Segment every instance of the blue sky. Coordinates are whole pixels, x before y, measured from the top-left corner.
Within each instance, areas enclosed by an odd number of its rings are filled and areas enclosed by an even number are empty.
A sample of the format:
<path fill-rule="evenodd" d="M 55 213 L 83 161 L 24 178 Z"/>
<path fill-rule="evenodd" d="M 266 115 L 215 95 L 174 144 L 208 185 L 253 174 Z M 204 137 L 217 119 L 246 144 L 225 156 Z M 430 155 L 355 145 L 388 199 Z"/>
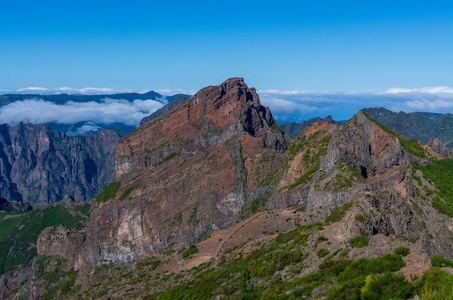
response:
<path fill-rule="evenodd" d="M 420 88 L 426 86 L 453 85 L 452 69 L 453 65 L 453 3 L 449 1 L 174 1 L 20 1 L 6 1 L 1 2 L 0 35 L 0 89 L 17 89 L 30 86 L 58 87 L 65 86 L 80 88 L 89 86 L 139 90 L 144 89 L 197 89 L 206 85 L 218 83 L 231 76 L 242 76 L 251 85 L 261 89 L 328 91 L 382 91 L 392 87 Z"/>
<path fill-rule="evenodd" d="M 453 3 L 449 1 L 198 1 L 84 1 L 2 1 L 0 23 L 0 90 L 16 90 L 27 87 L 57 88 L 62 87 L 81 88 L 90 87 L 137 91 L 168 89 L 197 90 L 205 86 L 221 83 L 228 77 L 243 76 L 248 84 L 262 90 L 329 92 L 383 92 L 390 88 L 420 89 L 435 86 L 453 86 Z M 275 98 L 303 102 L 310 107 L 315 104 L 279 93 L 278 97 L 270 94 L 264 102 L 273 108 Z M 323 110 L 306 110 L 302 118 L 336 112 L 340 109 L 326 104 Z M 359 97 L 357 107 L 370 105 Z M 352 113 L 338 114 L 337 120 Z"/>

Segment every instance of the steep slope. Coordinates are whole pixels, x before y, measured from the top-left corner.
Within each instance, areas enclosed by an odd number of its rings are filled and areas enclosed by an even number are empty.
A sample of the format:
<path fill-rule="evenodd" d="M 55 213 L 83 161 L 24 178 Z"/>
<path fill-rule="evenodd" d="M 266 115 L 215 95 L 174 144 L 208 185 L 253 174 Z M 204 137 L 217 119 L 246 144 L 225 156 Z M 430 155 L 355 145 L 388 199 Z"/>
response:
<path fill-rule="evenodd" d="M 84 137 L 70 137 L 50 129 L 48 125 L 36 125 L 20 123 L 17 127 L 13 128 L 6 124 L 0 125 L 0 197 L 11 200 L 26 202 L 34 206 L 59 201 L 66 195 L 77 201 L 84 201 L 92 197 L 104 188 L 113 179 L 114 171 L 113 165 L 116 145 L 120 139 L 115 132 L 108 130 L 102 130 L 93 135 Z"/>
<path fill-rule="evenodd" d="M 246 209 L 252 201 L 256 202 L 266 198 L 274 187 L 263 186 L 260 180 L 263 174 L 271 174 L 280 167 L 284 153 L 289 144 L 289 137 L 280 131 L 268 108 L 261 106 L 258 96 L 253 88 L 248 88 L 242 78 L 231 78 L 220 85 L 204 88 L 190 99 L 158 118 L 141 126 L 122 141 L 117 148 L 115 182 L 97 198 L 97 207 L 92 211 L 88 239 L 90 243 L 85 260 L 94 265 L 102 263 L 106 259 L 116 262 L 133 261 L 144 255 L 154 254 L 164 248 L 187 246 L 216 230 L 231 226 L 243 215 L 247 213 Z"/>
<path fill-rule="evenodd" d="M 392 130 L 398 131 L 403 137 L 410 139 L 415 139 L 420 140 L 423 144 L 427 144 L 431 140 L 438 139 L 449 148 L 453 148 L 453 115 L 449 114 L 441 115 L 442 114 L 422 113 L 406 113 L 402 112 L 396 113 L 383 108 L 368 108 L 363 110 L 372 117 Z"/>
<path fill-rule="evenodd" d="M 157 118 L 165 113 L 166 113 L 174 108 L 180 104 L 188 100 L 189 98 L 190 97 L 184 95 L 180 95 L 175 97 L 171 100 L 165 105 L 150 115 L 146 117 L 141 120 L 140 125 L 142 125 L 145 123 Z"/>
<path fill-rule="evenodd" d="M 365 113 L 359 112 L 349 123 L 343 126 L 319 122 L 308 128 L 293 142 L 285 154 L 285 162 L 270 182 L 278 185 L 267 202 L 268 211 L 262 211 L 227 229 L 214 232 L 208 239 L 177 252 L 168 251 L 138 262 L 123 276 L 114 275 L 100 284 L 76 296 L 85 299 L 92 295 L 106 299 L 110 297 L 156 299 L 184 299 L 188 298 L 225 299 L 294 299 L 298 298 L 319 299 L 412 299 L 417 295 L 423 299 L 448 299 L 453 281 L 452 269 L 437 267 L 453 266 L 451 261 L 442 257 L 452 258 L 452 215 L 449 184 L 453 184 L 450 176 L 452 161 L 432 155 L 428 147 L 424 148 L 416 142 L 406 140 L 397 133 L 376 122 Z"/>
<path fill-rule="evenodd" d="M 415 140 L 407 140 L 361 111 L 343 126 L 319 121 L 308 127 L 293 141 L 280 131 L 269 110 L 261 105 L 254 89 L 248 87 L 241 78 L 232 78 L 217 86 L 206 87 L 191 98 L 159 117 L 142 125 L 117 146 L 115 181 L 96 197 L 86 229 L 61 228 L 43 230 L 37 241 L 38 256 L 32 260 L 34 279 L 23 285 L 7 285 L 19 295 L 34 291 L 45 299 L 71 298 L 82 299 L 101 298 L 185 299 L 189 298 L 250 299 L 261 297 L 268 299 L 320 298 L 335 299 L 411 299 L 416 295 L 423 297 L 430 293 L 450 292 L 453 276 L 432 267 L 453 266 L 453 214 L 451 160 L 443 158 L 441 142 L 435 147 L 423 146 Z M 55 231 L 64 237 L 77 234 L 75 239 L 53 239 Z"/>
<path fill-rule="evenodd" d="M 280 125 L 280 129 L 294 138 L 298 137 L 303 131 L 306 128 L 311 126 L 315 123 L 320 122 L 332 123 L 333 124 L 342 125 L 346 123 L 346 121 L 342 121 L 338 122 L 333 120 L 331 116 L 329 115 L 328 117 L 322 118 L 318 117 L 309 119 L 310 120 L 302 121 L 301 123 L 291 122 L 287 122 Z"/>

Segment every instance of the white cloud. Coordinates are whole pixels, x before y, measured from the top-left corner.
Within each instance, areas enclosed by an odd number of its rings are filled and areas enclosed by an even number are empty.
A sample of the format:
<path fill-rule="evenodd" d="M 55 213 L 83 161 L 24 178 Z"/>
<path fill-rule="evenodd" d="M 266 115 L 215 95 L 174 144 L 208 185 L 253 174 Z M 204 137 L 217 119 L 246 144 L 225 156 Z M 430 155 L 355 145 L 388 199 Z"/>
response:
<path fill-rule="evenodd" d="M 196 90 L 192 90 L 174 89 L 156 89 L 154 91 L 160 94 L 168 96 L 179 94 L 193 95 L 198 91 Z"/>
<path fill-rule="evenodd" d="M 300 103 L 291 99 L 284 99 L 276 97 L 261 97 L 261 103 L 266 106 L 270 107 L 272 113 L 277 120 L 295 120 L 299 121 L 303 120 L 305 116 L 313 114 L 318 114 L 323 113 L 327 111 L 326 109 L 313 105 L 308 105 L 304 103 Z"/>
<path fill-rule="evenodd" d="M 26 88 L 18 89 L 17 92 L 22 93 L 37 93 L 48 92 L 49 90 L 49 89 L 41 87 L 30 87 Z"/>
<path fill-rule="evenodd" d="M 386 90 L 385 93 L 389 94 L 408 93 L 419 93 L 440 94 L 453 94 L 453 88 L 451 88 L 447 86 L 438 86 L 436 87 L 425 87 L 418 89 L 397 88 L 391 88 Z"/>
<path fill-rule="evenodd" d="M 396 103 L 391 106 L 390 109 L 395 111 L 416 112 L 431 112 L 444 113 L 453 111 L 453 98 L 448 99 L 438 99 L 432 100 L 422 99 L 410 100 L 400 103 Z"/>
<path fill-rule="evenodd" d="M 51 89 L 42 87 L 29 87 L 25 88 L 18 89 L 14 92 L 21 94 L 33 94 L 48 95 L 65 93 L 66 94 L 82 94 L 97 95 L 101 95 L 121 93 L 127 93 L 134 92 L 130 89 L 114 89 L 105 87 L 103 88 L 98 88 L 88 87 L 77 89 L 78 88 L 64 87 L 55 88 Z"/>
<path fill-rule="evenodd" d="M 68 132 L 67 135 L 72 136 L 82 135 L 83 134 L 90 131 L 97 131 L 102 128 L 101 127 L 93 123 L 89 124 L 85 124 L 73 131 Z"/>
<path fill-rule="evenodd" d="M 40 124 L 45 123 L 73 124 L 79 122 L 90 121 L 101 124 L 121 123 L 132 126 L 138 126 L 141 119 L 164 105 L 156 100 L 134 100 L 132 103 L 126 100 L 106 99 L 99 103 L 95 102 L 84 102 L 78 103 L 70 101 L 60 105 L 40 99 L 29 99 L 22 101 L 17 101 L 0 108 L 0 118 L 1 122 L 10 124 L 14 126 L 21 121 Z"/>

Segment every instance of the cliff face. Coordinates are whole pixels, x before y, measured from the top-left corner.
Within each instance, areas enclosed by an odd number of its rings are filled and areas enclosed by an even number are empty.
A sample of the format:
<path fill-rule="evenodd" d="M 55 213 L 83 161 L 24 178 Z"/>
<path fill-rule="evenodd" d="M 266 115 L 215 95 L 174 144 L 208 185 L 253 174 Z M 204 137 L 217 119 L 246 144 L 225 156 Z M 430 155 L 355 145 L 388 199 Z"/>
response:
<path fill-rule="evenodd" d="M 279 130 L 268 108 L 261 106 L 258 96 L 253 88 L 248 88 L 241 78 L 231 78 L 220 85 L 204 88 L 191 98 L 159 118 L 144 124 L 124 139 L 117 147 L 115 180 L 121 184 L 113 197 L 106 202 L 98 202 L 98 206 L 92 211 L 88 239 L 92 242 L 86 250 L 86 260 L 95 265 L 106 259 L 114 261 L 132 261 L 143 255 L 152 254 L 167 247 L 186 246 L 214 231 L 231 226 L 244 214 L 251 201 L 266 198 L 271 190 L 261 183 L 261 177 L 278 169 L 282 162 L 283 154 L 289 145 L 290 138 Z"/>
<path fill-rule="evenodd" d="M 310 275 L 314 271 L 327 272 L 336 264 L 353 265 L 352 261 L 359 258 L 374 259 L 394 252 L 402 244 L 411 254 L 402 259 L 401 270 L 408 279 L 412 275 L 420 276 L 430 265 L 429 257 L 436 254 L 452 259 L 453 213 L 452 194 L 453 160 L 443 159 L 450 154 L 438 139 L 426 147 L 414 140 L 408 140 L 360 111 L 344 126 L 316 121 L 293 140 L 280 131 L 269 110 L 261 105 L 255 90 L 248 87 L 241 78 L 232 78 L 217 86 L 206 87 L 191 98 L 158 117 L 142 125 L 118 144 L 115 162 L 116 174 L 113 182 L 96 196 L 92 209 L 85 212 L 89 217 L 83 230 L 59 227 L 43 230 L 37 242 L 38 255 L 65 258 L 64 271 L 73 267 L 79 274 L 70 281 L 87 287 L 110 276 L 114 277 L 94 287 L 86 295 L 127 298 L 168 291 L 177 284 L 184 291 L 197 293 L 200 286 L 209 290 L 206 298 L 225 293 L 234 299 L 242 269 L 249 266 L 256 282 L 261 281 L 259 292 L 268 293 L 277 275 L 289 282 L 302 276 L 300 288 L 310 285 L 313 289 L 299 294 L 293 284 L 278 291 L 288 295 L 312 297 L 316 285 Z M 346 279 L 334 272 L 320 293 L 333 289 L 332 282 Z M 113 267 L 124 266 L 125 262 L 130 269 L 126 276 L 114 274 Z M 218 274 L 193 285 L 201 273 Z M 153 276 L 165 272 L 176 272 L 175 278 Z M 207 261 L 202 268 L 181 275 L 180 271 L 189 270 Z M 200 251 L 196 254 L 182 247 L 189 246 Z M 354 238 L 364 242 L 359 248 Z M 212 281 L 218 282 L 213 286 L 204 284 Z M 366 282 L 364 276 L 355 282 Z M 79 292 L 73 289 L 72 296 Z"/>
<path fill-rule="evenodd" d="M 453 116 L 452 114 L 418 113 L 393 112 L 383 108 L 368 108 L 363 110 L 372 117 L 389 128 L 399 132 L 406 138 L 410 139 L 413 138 L 419 140 L 424 144 L 436 138 L 439 140 L 449 148 L 453 148 L 453 136 L 452 132 L 453 124 Z"/>
<path fill-rule="evenodd" d="M 150 115 L 146 117 L 141 120 L 140 125 L 142 125 L 154 119 L 155 119 L 171 110 L 180 104 L 188 100 L 190 98 L 187 96 L 183 95 L 179 95 L 170 100 L 167 104 L 160 108 L 156 111 Z"/>
<path fill-rule="evenodd" d="M 26 202 L 32 205 L 40 205 L 55 202 L 62 199 L 67 195 L 77 201 L 84 201 L 92 197 L 101 190 L 112 180 L 114 173 L 113 163 L 116 145 L 120 139 L 115 132 L 108 130 L 102 130 L 93 135 L 84 137 L 69 137 L 62 133 L 52 130 L 46 125 L 36 125 L 20 123 L 17 127 L 13 128 L 5 124 L 0 125 L 0 197 L 12 200 Z"/>

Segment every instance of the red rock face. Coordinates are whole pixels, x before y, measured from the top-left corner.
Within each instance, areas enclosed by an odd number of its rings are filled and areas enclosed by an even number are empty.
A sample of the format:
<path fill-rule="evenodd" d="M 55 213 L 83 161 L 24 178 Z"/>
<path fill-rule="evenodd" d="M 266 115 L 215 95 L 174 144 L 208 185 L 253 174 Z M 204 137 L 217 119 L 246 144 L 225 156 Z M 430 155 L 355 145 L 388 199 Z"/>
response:
<path fill-rule="evenodd" d="M 245 118 L 247 112 L 251 105 L 261 107 L 259 103 L 258 97 L 254 89 L 249 89 L 242 78 L 232 78 L 217 86 L 210 86 L 201 90 L 188 100 L 161 117 L 140 127 L 128 136 L 117 146 L 118 156 L 127 156 L 132 153 L 142 153 L 147 150 L 152 150 L 159 146 L 177 139 L 188 139 L 196 137 L 211 130 L 215 131 L 225 127 L 237 121 L 239 116 Z M 269 127 L 273 124 L 267 124 Z"/>
<path fill-rule="evenodd" d="M 116 168 L 116 181 L 122 182 L 114 198 L 98 204 L 91 216 L 88 238 L 90 248 L 80 252 L 90 264 L 97 264 L 106 259 L 114 261 L 131 261 L 169 247 L 186 246 L 214 231 L 231 226 L 244 214 L 251 200 L 265 197 L 274 187 L 260 187 L 261 177 L 280 168 L 283 158 L 283 153 L 291 139 L 279 130 L 268 108 L 262 107 L 254 88 L 248 88 L 242 78 L 232 78 L 217 86 L 210 86 L 201 90 L 191 98 L 160 117 L 141 126 L 122 141 L 117 147 Z M 265 158 L 258 169 L 252 161 L 256 156 Z M 91 246 L 98 244 L 99 248 Z"/>

